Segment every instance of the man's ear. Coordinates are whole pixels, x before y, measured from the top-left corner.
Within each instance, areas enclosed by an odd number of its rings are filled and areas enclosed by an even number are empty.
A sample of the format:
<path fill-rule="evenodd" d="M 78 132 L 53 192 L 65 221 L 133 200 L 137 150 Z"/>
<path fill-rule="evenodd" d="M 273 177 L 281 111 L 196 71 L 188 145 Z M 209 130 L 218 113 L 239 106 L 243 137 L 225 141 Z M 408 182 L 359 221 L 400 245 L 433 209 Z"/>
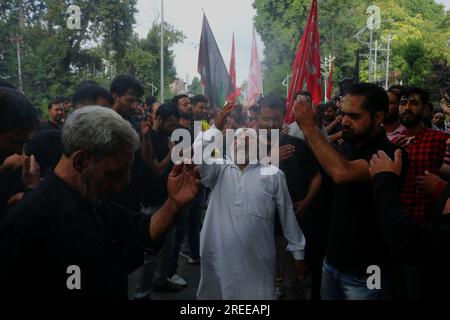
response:
<path fill-rule="evenodd" d="M 87 168 L 89 161 L 91 158 L 92 157 L 88 152 L 80 150 L 81 151 L 76 151 L 73 155 L 73 166 L 75 170 L 79 173 L 81 173 Z"/>
<path fill-rule="evenodd" d="M 381 111 L 380 111 L 376 113 L 374 119 L 376 124 L 379 125 L 383 124 L 384 122 L 385 117 L 385 113 Z"/>

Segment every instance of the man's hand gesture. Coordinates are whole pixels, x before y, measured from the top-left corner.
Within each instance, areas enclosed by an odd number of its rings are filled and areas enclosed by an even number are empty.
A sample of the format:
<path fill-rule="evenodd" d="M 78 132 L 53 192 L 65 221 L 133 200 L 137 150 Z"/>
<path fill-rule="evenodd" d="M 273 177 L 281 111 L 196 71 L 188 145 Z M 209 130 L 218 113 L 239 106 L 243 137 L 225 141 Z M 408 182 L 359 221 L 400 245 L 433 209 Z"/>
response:
<path fill-rule="evenodd" d="M 150 117 L 145 117 L 141 122 L 141 136 L 144 137 L 151 131 L 153 127 L 153 123 Z"/>
<path fill-rule="evenodd" d="M 223 110 L 219 111 L 216 116 L 215 119 L 215 125 L 217 129 L 221 131 L 224 128 L 226 121 L 227 118 L 233 109 L 233 103 L 231 102 L 227 102 Z"/>
<path fill-rule="evenodd" d="M 178 164 L 173 167 L 173 168 L 169 175 L 168 179 L 167 188 L 169 193 L 169 197 L 178 207 L 182 208 L 191 202 L 195 197 L 199 191 L 200 187 L 200 177 L 198 172 L 198 168 L 194 165 Z"/>
<path fill-rule="evenodd" d="M 298 124 L 302 129 L 307 128 L 317 127 L 317 112 L 315 107 L 307 101 L 306 97 L 300 96 L 294 103 L 293 109 L 294 113 L 295 119 Z"/>
<path fill-rule="evenodd" d="M 39 184 L 41 179 L 39 166 L 36 160 L 35 159 L 34 155 L 29 156 L 31 157 L 25 157 L 24 164 L 23 162 L 22 177 L 22 182 L 27 189 L 32 189 L 36 188 Z"/>
<path fill-rule="evenodd" d="M 384 151 L 378 151 L 378 153 L 373 155 L 371 160 L 370 165 L 369 171 L 372 178 L 377 174 L 383 172 L 390 172 L 394 173 L 398 176 L 402 175 L 401 174 L 402 168 L 402 153 L 400 149 L 395 150 L 395 157 L 393 162 Z"/>

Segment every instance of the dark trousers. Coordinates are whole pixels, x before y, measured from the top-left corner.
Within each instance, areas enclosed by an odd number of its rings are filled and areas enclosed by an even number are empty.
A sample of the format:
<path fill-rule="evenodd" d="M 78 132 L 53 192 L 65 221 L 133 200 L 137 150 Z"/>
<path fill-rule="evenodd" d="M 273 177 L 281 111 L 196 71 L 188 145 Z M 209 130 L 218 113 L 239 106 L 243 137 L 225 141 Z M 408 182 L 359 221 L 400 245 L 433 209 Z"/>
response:
<path fill-rule="evenodd" d="M 202 213 L 205 200 L 204 201 L 205 190 L 201 188 L 200 192 L 192 202 L 187 206 L 179 217 L 175 229 L 175 243 L 172 257 L 169 264 L 168 273 L 169 278 L 177 273 L 179 254 L 186 234 L 187 232 L 187 241 L 190 254 L 190 257 L 195 259 L 199 257 L 200 233 L 200 226 Z"/>

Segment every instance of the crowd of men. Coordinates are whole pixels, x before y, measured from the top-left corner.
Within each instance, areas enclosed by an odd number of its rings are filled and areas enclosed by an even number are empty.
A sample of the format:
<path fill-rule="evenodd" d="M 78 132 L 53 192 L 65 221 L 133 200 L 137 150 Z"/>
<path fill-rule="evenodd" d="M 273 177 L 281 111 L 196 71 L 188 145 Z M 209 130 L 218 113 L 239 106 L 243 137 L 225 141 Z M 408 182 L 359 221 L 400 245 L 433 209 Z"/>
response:
<path fill-rule="evenodd" d="M 26 96 L 7 82 L 0 82 L 0 297 L 14 298 L 35 291 L 42 298 L 90 299 L 127 298 L 128 275 L 142 266 L 134 300 L 152 299 L 152 292 L 178 292 L 188 285 L 177 269 L 180 255 L 191 264 L 200 264 L 200 283 L 189 283 L 198 287 L 197 299 L 323 299 L 328 300 L 419 299 L 448 297 L 448 250 L 450 246 L 450 140 L 447 131 L 447 119 L 450 115 L 450 97 L 443 91 L 440 109 L 433 108 L 428 92 L 420 88 L 395 86 L 386 91 L 374 84 L 359 83 L 327 103 L 312 106 L 309 92 L 299 92 L 293 107 L 295 123 L 285 125 L 286 100 L 273 94 L 261 98 L 256 105 L 247 107 L 228 101 L 224 107 L 211 105 L 206 96 L 181 94 L 161 104 L 152 96 L 144 97 L 144 88 L 138 79 L 123 74 L 113 80 L 109 90 L 92 81 L 82 82 L 70 98 L 56 97 L 49 103 L 47 122 Z M 249 152 L 253 137 L 269 153 L 264 159 Z M 179 129 L 189 133 L 188 149 L 177 149 Z M 311 293 L 305 294 L 305 277 L 311 280 Z M 207 158 L 198 163 L 191 161 L 199 153 Z M 230 152 L 221 148 L 221 140 L 232 147 Z M 174 164 L 174 153 L 186 160 Z M 252 135 L 267 130 L 268 136 Z M 225 133 L 231 129 L 236 133 L 230 137 Z"/>

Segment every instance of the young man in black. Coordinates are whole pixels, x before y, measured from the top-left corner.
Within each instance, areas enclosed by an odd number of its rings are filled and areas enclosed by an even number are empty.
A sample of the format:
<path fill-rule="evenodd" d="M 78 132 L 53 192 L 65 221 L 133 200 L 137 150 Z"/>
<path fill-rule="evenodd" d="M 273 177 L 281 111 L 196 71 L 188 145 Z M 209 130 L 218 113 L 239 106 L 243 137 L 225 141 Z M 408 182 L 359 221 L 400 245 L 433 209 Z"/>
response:
<path fill-rule="evenodd" d="M 156 113 L 157 130 L 151 130 L 149 134 L 152 147 L 152 165 L 150 166 L 143 164 L 141 168 L 139 183 L 139 196 L 141 200 L 142 207 L 142 211 L 150 216 L 157 212 L 167 199 L 168 195 L 166 182 L 170 171 L 173 166 L 171 159 L 171 151 L 174 144 L 170 140 L 171 135 L 177 127 L 179 120 L 179 111 L 176 105 L 171 103 L 161 104 Z M 181 290 L 181 286 L 168 282 L 168 270 L 170 261 L 174 248 L 174 230 L 172 228 L 165 238 L 161 248 L 158 252 L 151 250 L 146 250 L 144 254 L 144 266 L 135 295 L 135 299 L 147 299 L 151 298 L 151 290 L 168 291 L 177 291 Z"/>
<path fill-rule="evenodd" d="M 150 165 L 151 159 L 151 145 L 147 134 L 153 126 L 148 119 L 142 119 L 136 118 L 135 109 L 144 93 L 143 85 L 134 77 L 127 75 L 119 75 L 112 81 L 110 91 L 114 101 L 112 108 L 115 111 L 123 118 L 130 123 L 141 139 L 141 148 L 136 152 L 132 168 L 130 184 L 118 193 L 111 195 L 111 200 L 128 209 L 134 211 L 140 211 L 140 200 L 138 196 L 138 183 L 141 178 L 139 175 L 139 167 L 142 165 Z"/>
<path fill-rule="evenodd" d="M 294 208 L 296 214 L 300 224 L 318 193 L 321 187 L 322 178 L 317 166 L 313 155 L 305 141 L 282 133 L 283 121 L 283 114 L 285 103 L 283 99 L 274 95 L 269 95 L 258 102 L 256 129 L 259 131 L 264 128 L 269 135 L 267 141 L 272 156 L 275 152 L 279 152 L 280 168 L 285 174 L 288 188 Z M 284 286 L 287 294 L 288 299 L 292 297 L 298 298 L 302 298 L 303 293 L 299 291 L 295 281 L 295 270 L 294 261 L 291 254 L 285 251 L 286 244 L 281 232 L 280 224 L 276 223 L 277 234 L 281 235 L 277 238 L 279 250 L 279 265 L 280 271 L 283 275 Z M 279 141 L 271 141 L 270 130 L 278 130 L 279 134 Z M 306 251 L 308 251 L 308 235 L 311 235 L 307 227 L 301 225 L 303 232 L 304 230 L 306 241 Z"/>
<path fill-rule="evenodd" d="M 0 221 L 4 218 L 8 209 L 8 199 L 20 190 L 12 190 L 10 186 L 11 180 L 6 178 L 12 175 L 15 176 L 8 164 L 4 163 L 7 158 L 14 155 L 22 155 L 24 146 L 30 139 L 34 133 L 39 127 L 39 122 L 38 113 L 29 100 L 20 92 L 12 88 L 0 87 Z M 32 187 L 25 184 L 26 188 Z"/>
<path fill-rule="evenodd" d="M 339 151 L 334 149 L 317 129 L 316 110 L 301 96 L 294 104 L 295 118 L 302 130 L 317 160 L 334 182 L 333 207 L 326 257 L 323 266 L 321 295 L 323 299 L 330 300 L 347 299 L 351 300 L 384 299 L 389 297 L 387 285 L 389 278 L 389 269 L 390 261 L 387 249 L 376 221 L 375 207 L 372 191 L 373 187 L 369 172 L 369 162 L 373 154 L 379 150 L 383 150 L 392 157 L 397 147 L 389 142 L 381 125 L 388 110 L 388 98 L 384 90 L 376 85 L 360 83 L 352 86 L 342 102 L 342 135 L 345 142 L 341 146 Z M 373 265 L 382 269 L 381 280 L 381 288 L 372 290 L 368 288 L 367 281 L 370 275 L 368 271 Z M 406 160 L 406 155 L 402 158 Z"/>
<path fill-rule="evenodd" d="M 65 115 L 64 102 L 67 100 L 63 97 L 55 97 L 48 105 L 49 121 L 43 124 L 41 130 L 61 130 L 64 120 Z"/>

